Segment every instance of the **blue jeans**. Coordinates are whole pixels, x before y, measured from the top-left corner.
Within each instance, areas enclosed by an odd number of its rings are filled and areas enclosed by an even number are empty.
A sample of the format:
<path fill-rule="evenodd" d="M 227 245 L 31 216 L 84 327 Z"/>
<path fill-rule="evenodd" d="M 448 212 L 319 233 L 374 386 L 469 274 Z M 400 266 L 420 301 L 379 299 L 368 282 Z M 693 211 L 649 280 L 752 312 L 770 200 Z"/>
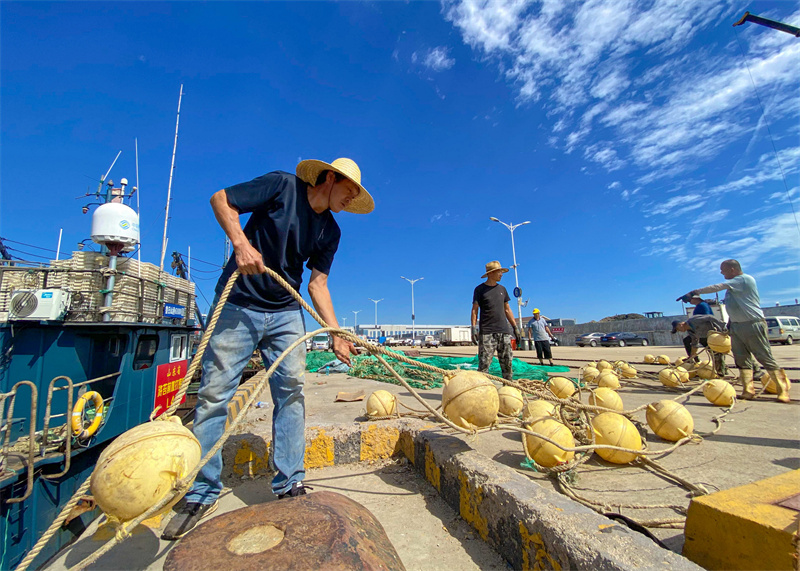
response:
<path fill-rule="evenodd" d="M 255 311 L 226 302 L 203 357 L 201 385 L 198 394 L 193 431 L 201 444 L 203 457 L 214 446 L 225 430 L 228 404 L 237 390 L 242 372 L 256 348 L 260 350 L 265 366 L 269 367 L 287 347 L 306 332 L 301 310 L 270 313 Z M 277 472 L 272 481 L 272 490 L 276 495 L 289 491 L 294 483 L 304 479 L 305 427 L 305 408 L 303 388 L 306 359 L 305 345 L 301 344 L 283 360 L 269 380 L 273 403 L 272 446 L 272 459 Z M 186 495 L 187 501 L 208 504 L 215 502 L 223 486 L 221 481 L 222 455 L 220 449 L 199 473 L 191 489 Z"/>

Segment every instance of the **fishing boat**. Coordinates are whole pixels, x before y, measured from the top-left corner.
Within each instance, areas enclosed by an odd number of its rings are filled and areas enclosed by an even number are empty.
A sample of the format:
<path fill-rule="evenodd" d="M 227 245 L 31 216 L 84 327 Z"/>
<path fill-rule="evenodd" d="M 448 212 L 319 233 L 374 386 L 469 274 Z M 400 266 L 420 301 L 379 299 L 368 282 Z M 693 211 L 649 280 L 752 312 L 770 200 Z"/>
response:
<path fill-rule="evenodd" d="M 17 568 L 91 472 L 99 455 L 114 438 L 165 410 L 170 405 L 187 370 L 192 338 L 196 333 L 194 283 L 130 256 L 139 244 L 138 213 L 126 204 L 137 190 L 122 179 L 117 187 L 103 177 L 95 194 L 98 203 L 92 218 L 92 239 L 102 251 L 74 251 L 69 258 L 42 264 L 3 260 L 0 271 L 0 402 L 2 447 L 0 457 L 0 569 Z M 37 568 L 77 537 L 99 513 L 89 496 L 80 501 L 29 567 Z"/>

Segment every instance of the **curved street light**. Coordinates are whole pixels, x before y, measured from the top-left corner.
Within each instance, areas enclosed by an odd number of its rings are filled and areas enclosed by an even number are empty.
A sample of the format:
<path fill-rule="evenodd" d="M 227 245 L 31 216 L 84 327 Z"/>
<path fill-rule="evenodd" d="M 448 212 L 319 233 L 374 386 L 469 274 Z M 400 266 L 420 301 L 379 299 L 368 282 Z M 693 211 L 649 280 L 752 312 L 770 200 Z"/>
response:
<path fill-rule="evenodd" d="M 411 285 L 412 303 L 412 324 L 411 333 L 412 345 L 413 347 L 413 342 L 415 338 L 415 320 L 414 297 L 414 283 L 424 279 L 424 277 L 417 278 L 412 280 L 401 275 L 401 279 L 408 281 Z"/>
<path fill-rule="evenodd" d="M 519 284 L 517 268 L 518 265 L 516 259 L 514 236 L 514 230 L 519 227 L 530 223 L 530 221 L 526 221 L 515 225 L 513 224 L 507 224 L 494 217 L 490 217 L 490 220 L 501 224 L 509 230 L 511 234 L 512 248 L 513 266 L 515 277 L 515 285 L 518 292 L 519 290 Z M 522 304 L 521 300 L 521 296 L 517 297 L 518 313 L 520 324 L 520 330 L 522 327 L 522 319 L 521 308 Z"/>

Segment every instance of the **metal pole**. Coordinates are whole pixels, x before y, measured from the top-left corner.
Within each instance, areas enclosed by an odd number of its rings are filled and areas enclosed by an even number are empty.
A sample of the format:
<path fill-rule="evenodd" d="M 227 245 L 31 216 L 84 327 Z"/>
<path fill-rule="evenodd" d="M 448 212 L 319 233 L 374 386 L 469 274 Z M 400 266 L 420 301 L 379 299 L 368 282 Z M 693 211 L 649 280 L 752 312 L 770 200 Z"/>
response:
<path fill-rule="evenodd" d="M 374 303 L 375 303 L 375 326 L 377 331 L 378 321 L 377 305 L 381 300 L 382 302 L 384 298 L 383 298 L 376 300 L 371 298 L 367 298 Z"/>
<path fill-rule="evenodd" d="M 187 280 L 191 282 L 191 246 L 188 246 L 188 255 L 187 276 Z"/>
<path fill-rule="evenodd" d="M 142 223 L 140 209 L 139 184 L 138 145 L 138 138 L 135 138 L 135 150 L 136 184 L 136 191 L 137 205 L 136 209 L 139 220 L 139 242 L 137 250 L 137 263 L 138 261 L 137 271 L 138 277 L 141 278 L 141 229 Z"/>
<path fill-rule="evenodd" d="M 511 234 L 512 248 L 512 255 L 514 267 L 515 279 L 515 285 L 518 290 L 519 284 L 517 266 L 516 255 L 515 250 L 514 231 L 515 227 L 512 225 L 510 229 Z M 522 326 L 521 303 L 521 297 L 517 297 L 519 324 L 520 330 Z"/>
<path fill-rule="evenodd" d="M 167 231 L 169 215 L 169 210 L 171 198 L 171 188 L 173 179 L 174 167 L 178 135 L 179 121 L 181 102 L 183 93 L 182 89 L 183 85 L 181 84 L 179 96 L 174 143 L 169 180 L 168 187 L 168 191 L 165 214 L 164 230 L 160 263 L 160 271 L 163 271 L 165 254 L 167 245 Z"/>
<path fill-rule="evenodd" d="M 418 278 L 412 280 L 401 275 L 401 279 L 408 281 L 411 285 L 412 301 L 412 323 L 411 332 L 412 346 L 413 344 L 415 329 L 415 318 L 414 295 L 414 283 L 425 278 L 423 277 Z"/>
<path fill-rule="evenodd" d="M 353 311 L 355 310 L 351 311 L 354 313 L 354 332 L 357 336 L 357 313 L 358 313 L 362 310 Z"/>
<path fill-rule="evenodd" d="M 61 228 L 59 232 L 59 236 L 58 241 L 56 253 L 56 261 L 60 260 L 59 259 L 61 243 L 62 243 L 63 228 Z"/>

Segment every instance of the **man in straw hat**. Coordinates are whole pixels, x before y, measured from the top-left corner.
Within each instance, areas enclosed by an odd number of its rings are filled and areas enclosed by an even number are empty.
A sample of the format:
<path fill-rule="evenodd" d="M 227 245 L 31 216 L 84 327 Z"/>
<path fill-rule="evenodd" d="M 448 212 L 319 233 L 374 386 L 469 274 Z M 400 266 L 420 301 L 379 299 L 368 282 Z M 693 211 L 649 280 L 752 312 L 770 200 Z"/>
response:
<path fill-rule="evenodd" d="M 676 301 L 686 300 L 696 295 L 716 292 L 726 290 L 725 302 L 729 318 L 728 329 L 731 336 L 731 349 L 743 388 L 740 399 L 749 400 L 755 398 L 753 363 L 752 356 L 765 368 L 777 388 L 777 400 L 786 403 L 790 402 L 789 392 L 790 382 L 784 370 L 779 367 L 773 356 L 767 335 L 767 328 L 764 314 L 760 306 L 760 299 L 755 279 L 750 275 L 743 273 L 740 263 L 734 259 L 727 259 L 720 264 L 720 273 L 726 278 L 724 282 L 696 289 L 680 297 Z"/>
<path fill-rule="evenodd" d="M 479 371 L 487 372 L 496 350 L 504 379 L 512 380 L 512 361 L 511 332 L 515 335 L 517 347 L 521 341 L 521 333 L 509 305 L 510 297 L 505 287 L 499 284 L 503 274 L 509 271 L 497 261 L 491 261 L 485 265 L 485 272 L 482 278 L 486 278 L 485 282 L 477 286 L 474 291 L 471 315 L 472 338 L 479 348 Z M 478 319 L 480 311 L 480 326 L 478 329 Z"/>
<path fill-rule="evenodd" d="M 265 366 L 269 367 L 287 348 L 306 332 L 300 303 L 265 271 L 268 266 L 296 290 L 300 289 L 304 264 L 311 270 L 308 292 L 315 308 L 329 326 L 339 327 L 327 283 L 341 233 L 333 214 L 342 211 L 366 214 L 374 209 L 373 199 L 361 184 L 361 173 L 356 163 L 344 157 L 329 163 L 306 159 L 297 165 L 296 175 L 278 171 L 220 190 L 211 197 L 211 205 L 217 220 L 233 244 L 234 253 L 223 271 L 216 288 L 217 299 L 235 268 L 241 272 L 222 310 L 204 355 L 193 430 L 201 444 L 203 456 L 219 440 L 225 429 L 228 403 L 235 393 L 244 368 L 256 348 L 260 350 Z M 274 408 L 272 430 L 273 438 L 271 459 L 277 472 L 271 483 L 273 493 L 280 498 L 304 495 L 305 409 L 303 389 L 305 365 L 305 344 L 300 344 L 280 363 L 269 381 Z M 187 495 L 185 504 L 171 520 L 161 537 L 170 540 L 178 539 L 194 528 L 200 519 L 215 511 L 221 487 L 222 456 L 219 451 L 202 469 Z M 351 343 L 334 335 L 333 350 L 338 359 L 348 364 L 355 349 Z M 238 218 L 244 213 L 252 213 L 243 229 Z"/>

